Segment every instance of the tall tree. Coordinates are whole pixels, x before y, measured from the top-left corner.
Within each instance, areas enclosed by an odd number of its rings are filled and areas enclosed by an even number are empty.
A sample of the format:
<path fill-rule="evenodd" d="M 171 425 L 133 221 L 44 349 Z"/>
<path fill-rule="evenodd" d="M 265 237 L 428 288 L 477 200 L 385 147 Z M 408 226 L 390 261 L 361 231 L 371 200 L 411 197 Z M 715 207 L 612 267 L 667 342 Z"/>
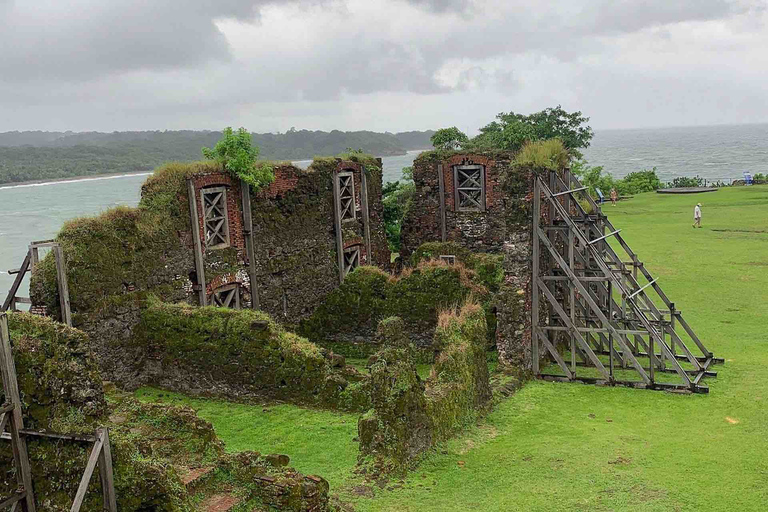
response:
<path fill-rule="evenodd" d="M 590 120 L 579 111 L 571 113 L 567 112 L 559 105 L 554 108 L 548 108 L 529 115 L 525 115 L 512 112 L 498 114 L 497 119 L 480 129 L 480 134 L 473 139 L 473 143 L 479 146 L 486 146 L 518 151 L 528 142 L 558 138 L 576 159 L 582 157 L 580 150 L 589 146 L 594 134 L 592 128 L 585 124 Z"/>
<path fill-rule="evenodd" d="M 436 149 L 455 150 L 460 149 L 469 141 L 468 136 L 455 127 L 443 128 L 436 131 L 431 137 L 431 142 Z"/>

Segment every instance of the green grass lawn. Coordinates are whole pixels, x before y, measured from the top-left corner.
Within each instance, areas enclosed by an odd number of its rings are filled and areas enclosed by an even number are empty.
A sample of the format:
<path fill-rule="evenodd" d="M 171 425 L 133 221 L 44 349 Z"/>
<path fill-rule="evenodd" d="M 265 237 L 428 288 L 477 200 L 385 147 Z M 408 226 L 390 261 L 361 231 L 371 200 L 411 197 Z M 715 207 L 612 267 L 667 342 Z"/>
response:
<path fill-rule="evenodd" d="M 252 450 L 264 454 L 279 453 L 291 456 L 291 466 L 304 473 L 322 475 L 334 487 L 344 480 L 357 461 L 358 443 L 353 440 L 357 435 L 357 425 L 358 415 L 311 409 L 306 409 L 286 404 L 248 405 L 202 398 L 191 398 L 175 393 L 149 388 L 141 388 L 135 394 L 140 400 L 190 406 L 197 410 L 199 415 L 213 424 L 217 434 L 225 443 L 225 447 L 228 452 Z"/>
<path fill-rule="evenodd" d="M 665 290 L 706 345 L 726 361 L 717 379 L 706 379 L 709 395 L 679 395 L 660 392 L 535 381 L 499 405 L 480 426 L 443 446 L 403 481 L 360 492 L 361 479 L 351 474 L 356 454 L 356 417 L 284 406 L 269 407 L 270 413 L 262 413 L 262 408 L 183 398 L 211 420 L 230 450 L 249 449 L 289 453 L 298 469 L 324 475 L 341 497 L 362 511 L 571 510 L 765 510 L 768 505 L 768 186 L 721 189 L 714 193 L 686 196 L 643 194 L 604 209 Z M 703 230 L 691 228 L 694 203 L 703 203 Z"/>

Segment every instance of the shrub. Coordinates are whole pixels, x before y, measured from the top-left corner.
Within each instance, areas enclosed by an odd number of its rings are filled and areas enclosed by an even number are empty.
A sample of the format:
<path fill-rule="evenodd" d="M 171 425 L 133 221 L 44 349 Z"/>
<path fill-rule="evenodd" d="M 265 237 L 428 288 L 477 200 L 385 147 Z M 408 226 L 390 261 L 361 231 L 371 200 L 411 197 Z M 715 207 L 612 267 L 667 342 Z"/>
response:
<path fill-rule="evenodd" d="M 559 170 L 564 168 L 568 165 L 570 158 L 568 151 L 560 139 L 556 138 L 526 143 L 515 158 L 515 164 L 522 167 L 529 167 L 539 169 Z"/>
<path fill-rule="evenodd" d="M 704 182 L 703 178 L 698 176 L 692 177 L 680 177 L 674 178 L 670 185 L 671 188 L 678 188 L 699 187 L 703 186 Z"/>
<path fill-rule="evenodd" d="M 432 135 L 431 140 L 433 147 L 439 150 L 455 150 L 460 149 L 469 141 L 468 136 L 455 127 L 443 128 L 438 130 Z"/>
<path fill-rule="evenodd" d="M 638 171 L 630 173 L 622 179 L 616 179 L 609 173 L 603 173 L 604 169 L 602 166 L 591 167 L 584 160 L 573 162 L 571 169 L 574 175 L 580 178 L 582 184 L 588 187 L 589 192 L 593 197 L 597 197 L 596 189 L 600 189 L 604 196 L 608 197 L 611 189 L 615 188 L 620 195 L 628 195 L 654 191 L 664 187 L 657 174 L 657 169 Z"/>
<path fill-rule="evenodd" d="M 412 179 L 412 167 L 407 167 L 403 169 L 403 180 L 391 183 L 387 183 L 382 190 L 382 196 L 383 214 L 388 245 L 392 252 L 399 252 L 401 245 L 401 232 L 403 221 L 408 212 L 412 203 L 415 190 L 415 186 Z"/>
<path fill-rule="evenodd" d="M 477 274 L 459 263 L 452 266 L 442 262 L 432 260 L 421 262 L 416 268 L 407 270 L 397 279 L 374 267 L 360 267 L 346 277 L 344 283 L 328 295 L 325 301 L 310 318 L 300 323 L 299 332 L 313 341 L 324 344 L 330 338 L 337 340 L 372 339 L 380 321 L 390 316 L 402 317 L 411 336 L 426 343 L 431 341 L 439 311 L 462 303 L 472 294 L 480 300 L 488 298 L 488 291 L 481 283 Z"/>
<path fill-rule="evenodd" d="M 620 179 L 619 185 L 623 190 L 620 191 L 630 194 L 634 194 L 646 192 L 651 192 L 662 188 L 662 184 L 656 172 L 655 166 L 652 170 L 645 170 L 630 173 L 621 180 Z"/>
<path fill-rule="evenodd" d="M 235 134 L 230 126 L 223 130 L 223 138 L 212 148 L 203 148 L 202 153 L 205 158 L 216 161 L 233 176 L 249 184 L 255 191 L 275 181 L 272 167 L 266 163 L 256 164 L 259 153 L 259 148 L 252 145 L 251 134 L 244 128 L 239 128 Z"/>

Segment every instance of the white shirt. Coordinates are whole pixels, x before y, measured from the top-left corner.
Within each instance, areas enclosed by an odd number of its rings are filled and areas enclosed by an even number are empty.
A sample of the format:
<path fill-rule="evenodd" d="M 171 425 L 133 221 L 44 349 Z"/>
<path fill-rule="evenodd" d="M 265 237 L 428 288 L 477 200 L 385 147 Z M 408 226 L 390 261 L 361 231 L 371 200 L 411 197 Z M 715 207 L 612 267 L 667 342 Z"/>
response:
<path fill-rule="evenodd" d="M 702 218 L 701 217 L 701 210 L 699 206 L 698 205 L 695 207 L 694 214 L 694 219 Z"/>

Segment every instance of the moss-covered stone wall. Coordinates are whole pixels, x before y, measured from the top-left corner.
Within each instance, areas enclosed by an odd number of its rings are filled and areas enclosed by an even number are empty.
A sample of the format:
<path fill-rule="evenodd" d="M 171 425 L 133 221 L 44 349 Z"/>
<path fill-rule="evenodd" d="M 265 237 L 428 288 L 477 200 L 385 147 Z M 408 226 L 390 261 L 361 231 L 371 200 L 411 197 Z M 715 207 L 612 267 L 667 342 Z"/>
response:
<path fill-rule="evenodd" d="M 511 204 L 520 199 L 519 195 L 525 196 L 529 191 L 513 191 L 504 184 L 509 175 L 521 173 L 512 165 L 513 153 L 494 151 L 475 153 L 432 151 L 421 154 L 415 161 L 413 174 L 416 191 L 412 204 L 403 223 L 401 255 L 407 260 L 420 245 L 427 242 L 438 242 L 442 240 L 440 206 L 441 202 L 439 172 L 442 168 L 444 191 L 444 206 L 446 225 L 446 241 L 454 242 L 474 252 L 500 252 L 510 229 L 517 229 L 508 225 L 507 211 L 515 206 Z M 454 168 L 461 165 L 481 165 L 485 173 L 485 203 L 482 211 L 460 211 L 455 202 Z M 529 176 L 522 173 L 521 177 L 526 182 Z"/>
<path fill-rule="evenodd" d="M 387 269 L 390 257 L 384 234 L 381 198 L 382 177 L 380 160 L 363 155 L 350 155 L 343 158 L 317 158 L 306 171 L 289 165 L 275 167 L 276 181 L 266 190 L 252 194 L 252 213 L 260 304 L 261 309 L 292 324 L 308 316 L 339 284 L 339 271 L 336 242 L 333 182 L 338 172 L 351 172 L 355 182 L 356 217 L 343 222 L 343 247 L 360 246 L 362 263 Z M 372 254 L 367 255 L 361 196 L 362 172 L 366 172 L 366 178 Z"/>
<path fill-rule="evenodd" d="M 410 338 L 418 347 L 430 350 L 440 310 L 462 304 L 471 294 L 481 301 L 491 296 L 479 276 L 473 271 L 460 264 L 451 265 L 435 260 L 426 260 L 396 277 L 372 267 L 361 267 L 349 275 L 341 286 L 332 292 L 311 317 L 299 326 L 299 332 L 316 343 L 343 342 L 348 348 L 340 344 L 334 345 L 338 351 L 343 352 L 345 348 L 356 350 L 361 346 L 368 348 L 368 353 L 376 352 L 376 330 L 380 321 L 391 316 L 398 316 L 404 321 L 406 330 Z"/>
<path fill-rule="evenodd" d="M 360 444 L 361 461 L 372 460 L 379 469 L 385 471 L 402 471 L 412 465 L 422 453 L 475 422 L 483 414 L 489 410 L 492 396 L 486 357 L 487 329 L 484 310 L 477 304 L 468 303 L 460 309 L 442 312 L 435 336 L 434 345 L 439 352 L 429 377 L 424 383 L 416 371 L 413 347 L 408 345 L 404 322 L 397 318 L 384 319 L 379 327 L 387 346 L 372 358 L 371 370 L 371 409 L 360 418 L 358 425 Z"/>
<path fill-rule="evenodd" d="M 355 411 L 367 408 L 367 377 L 307 340 L 286 330 L 263 312 L 212 307 L 195 307 L 183 304 L 168 304 L 149 298 L 140 313 L 140 323 L 135 327 L 133 338 L 122 341 L 131 352 L 137 346 L 144 357 L 135 362 L 134 370 L 141 373 L 143 383 L 185 393 L 232 397 L 260 397 Z"/>
<path fill-rule="evenodd" d="M 220 285 L 239 284 L 241 307 L 252 307 L 252 286 L 258 288 L 260 308 L 285 324 L 293 324 L 310 315 L 339 284 L 333 185 L 336 173 L 349 171 L 355 175 L 357 208 L 362 208 L 362 172 L 366 176 L 371 254 L 367 254 L 362 212 L 342 226 L 345 245 L 358 242 L 363 249 L 362 261 L 388 269 L 390 259 L 384 233 L 381 199 L 381 160 L 355 153 L 338 158 L 317 158 L 306 171 L 287 164 L 274 164 L 276 180 L 268 189 L 250 191 L 256 283 L 250 283 L 242 217 L 241 185 L 213 163 L 169 164 L 158 169 L 144 184 L 138 208 L 115 208 L 100 215 L 67 221 L 57 237 L 65 254 L 74 325 L 88 331 L 95 343 L 94 350 L 103 371 L 111 379 L 130 386 L 142 381 L 144 370 L 136 370 L 136 361 L 147 361 L 148 355 L 138 345 L 123 342 L 133 339 L 143 301 L 150 293 L 167 302 L 198 304 L 199 285 L 194 258 L 193 229 L 202 229 L 201 191 L 210 186 L 225 187 L 227 195 L 231 247 L 221 249 L 203 248 L 207 297 Z M 54 258 L 49 254 L 33 271 L 31 293 L 34 305 L 44 307 L 53 318 L 60 317 Z M 198 209 L 198 227 L 191 224 L 187 181 L 191 179 Z"/>
<path fill-rule="evenodd" d="M 21 394 L 25 427 L 30 429 L 92 435 L 97 427 L 109 428 L 118 508 L 122 512 L 157 511 L 171 512 L 191 510 L 207 496 L 224 491 L 232 492 L 255 509 L 267 507 L 289 511 L 328 510 L 328 483 L 320 477 L 303 475 L 287 466 L 288 458 L 284 456 L 265 456 L 252 452 L 227 455 L 209 423 L 201 419 L 189 408 L 139 402 L 126 395 L 113 391 L 107 397 L 94 359 L 90 356 L 88 336 L 83 332 L 46 319 L 23 313 L 9 314 L 9 323 Z M 28 437 L 28 449 L 38 510 L 46 512 L 69 511 L 87 461 L 90 444 Z M 16 481 L 9 442 L 0 445 L 0 495 L 6 496 L 15 490 Z M 93 478 L 82 510 L 88 512 L 103 511 L 98 472 Z M 193 470 L 203 468 L 207 476 L 194 486 L 186 485 L 183 478 Z"/>

